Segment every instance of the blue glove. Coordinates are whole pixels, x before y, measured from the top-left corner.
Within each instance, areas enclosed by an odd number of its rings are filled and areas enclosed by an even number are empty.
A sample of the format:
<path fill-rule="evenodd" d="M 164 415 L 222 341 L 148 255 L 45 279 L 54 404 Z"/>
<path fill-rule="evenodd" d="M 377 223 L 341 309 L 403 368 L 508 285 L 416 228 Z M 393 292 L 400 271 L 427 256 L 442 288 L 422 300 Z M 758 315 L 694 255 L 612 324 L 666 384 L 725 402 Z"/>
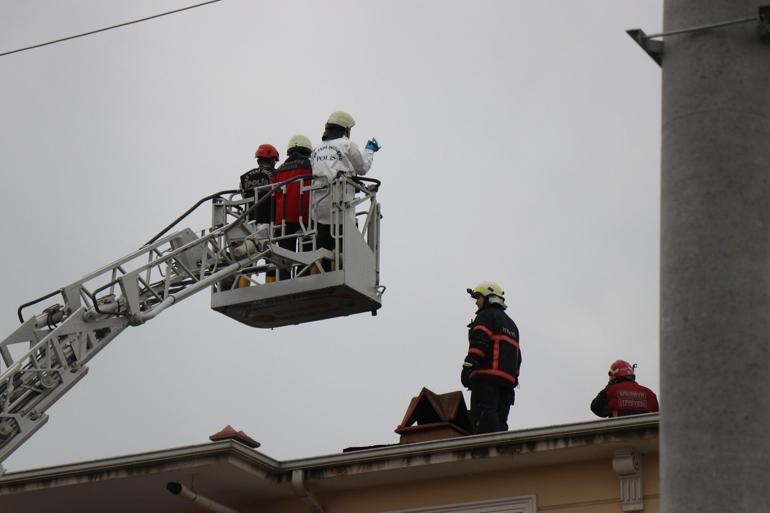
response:
<path fill-rule="evenodd" d="M 367 143 L 365 147 L 365 149 L 374 151 L 375 152 L 379 151 L 381 147 L 378 142 L 376 138 L 371 138 Z"/>

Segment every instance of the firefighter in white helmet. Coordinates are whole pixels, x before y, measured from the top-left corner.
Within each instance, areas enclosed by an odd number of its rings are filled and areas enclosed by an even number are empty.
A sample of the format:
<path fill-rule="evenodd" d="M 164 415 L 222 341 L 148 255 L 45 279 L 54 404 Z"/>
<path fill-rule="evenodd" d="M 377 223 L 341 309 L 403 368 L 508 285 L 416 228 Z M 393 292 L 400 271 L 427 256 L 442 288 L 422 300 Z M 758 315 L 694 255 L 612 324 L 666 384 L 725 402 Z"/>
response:
<path fill-rule="evenodd" d="M 284 163 L 276 169 L 272 177 L 272 183 L 275 184 L 294 179 L 296 179 L 275 190 L 274 195 L 274 221 L 276 228 L 276 234 L 280 237 L 277 242 L 280 247 L 293 251 L 301 250 L 298 246 L 299 241 L 297 237 L 290 237 L 301 231 L 301 223 L 307 223 L 308 219 L 310 192 L 303 189 L 310 186 L 312 172 L 309 158 L 313 149 L 310 139 L 304 135 L 298 134 L 291 137 L 287 145 L 287 157 Z M 279 276 L 282 281 L 290 278 L 290 270 L 285 268 L 279 270 Z M 307 176 L 307 179 L 299 180 L 301 176 Z"/>
<path fill-rule="evenodd" d="M 334 180 L 338 175 L 343 174 L 348 176 L 365 175 L 372 165 L 374 153 L 381 149 L 377 139 L 373 138 L 368 141 L 362 151 L 356 143 L 350 141 L 350 133 L 355 121 L 351 115 L 343 111 L 336 111 L 331 114 L 326 123 L 322 141 L 313 151 L 311 157 L 312 170 L 315 177 L 325 177 L 330 181 Z M 318 234 L 317 242 L 319 247 L 334 250 L 343 248 L 334 248 L 334 240 L 331 233 L 331 195 L 322 190 L 314 194 L 313 208 L 314 216 L 318 223 Z M 347 186 L 345 193 L 346 197 L 352 198 L 355 192 L 352 186 Z"/>
<path fill-rule="evenodd" d="M 508 430 L 507 420 L 510 408 L 516 398 L 514 389 L 518 384 L 519 371 L 522 359 L 519 343 L 519 332 L 515 323 L 505 312 L 506 307 L 503 290 L 497 283 L 486 281 L 467 291 L 476 302 L 477 310 L 475 319 L 468 325 L 469 351 L 464 361 L 461 376 L 461 383 L 471 390 L 471 420 L 474 434 L 495 432 Z"/>

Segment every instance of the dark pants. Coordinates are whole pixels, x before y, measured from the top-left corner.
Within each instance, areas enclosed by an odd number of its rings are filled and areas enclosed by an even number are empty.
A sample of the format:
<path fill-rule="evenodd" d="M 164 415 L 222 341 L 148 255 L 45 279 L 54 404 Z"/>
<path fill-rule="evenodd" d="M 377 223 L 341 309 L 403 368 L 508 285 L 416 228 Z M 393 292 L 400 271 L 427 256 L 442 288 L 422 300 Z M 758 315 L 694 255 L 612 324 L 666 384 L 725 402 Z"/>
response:
<path fill-rule="evenodd" d="M 318 248 L 324 248 L 334 252 L 335 250 L 335 239 L 332 237 L 330 224 L 324 224 L 319 222 L 317 225 L 317 237 L 316 242 Z M 337 227 L 340 238 L 338 239 L 340 247 L 338 249 L 340 256 L 343 250 L 342 245 L 342 224 Z M 323 269 L 328 272 L 331 270 L 331 265 L 329 261 L 323 261 Z"/>
<path fill-rule="evenodd" d="M 474 434 L 489 433 L 508 430 L 507 418 L 511 407 L 515 399 L 515 391 L 511 385 L 492 382 L 485 380 L 472 380 L 471 405 L 471 421 Z"/>

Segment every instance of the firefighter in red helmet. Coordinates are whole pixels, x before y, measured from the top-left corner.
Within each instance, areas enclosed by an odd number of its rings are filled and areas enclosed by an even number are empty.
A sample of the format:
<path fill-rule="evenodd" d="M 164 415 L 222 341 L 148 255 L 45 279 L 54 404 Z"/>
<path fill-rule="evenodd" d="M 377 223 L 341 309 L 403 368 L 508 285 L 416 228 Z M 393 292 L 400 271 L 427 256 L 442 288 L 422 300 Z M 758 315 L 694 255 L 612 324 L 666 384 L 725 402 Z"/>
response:
<path fill-rule="evenodd" d="M 234 255 L 239 258 L 255 249 L 254 240 L 270 236 L 270 224 L 273 220 L 274 202 L 273 194 L 266 190 L 257 191 L 256 189 L 270 184 L 279 156 L 278 150 L 272 144 L 261 144 L 256 151 L 257 166 L 240 176 L 240 189 L 243 199 L 251 199 L 254 203 L 249 203 L 245 206 L 250 209 L 246 219 L 254 223 L 254 233 L 248 237 L 246 241 L 234 250 Z M 237 288 L 250 286 L 250 280 L 244 276 L 240 276 L 237 282 Z M 275 281 L 275 275 L 268 275 L 264 278 L 266 283 Z"/>
<path fill-rule="evenodd" d="M 255 153 L 258 166 L 244 173 L 240 178 L 240 188 L 244 198 L 255 198 L 255 188 L 270 184 L 279 156 L 278 150 L 273 145 L 267 144 L 261 144 Z M 248 216 L 249 220 L 255 221 L 259 224 L 270 223 L 272 220 L 272 202 L 269 200 L 264 200 Z M 266 193 L 263 191 L 258 194 L 257 200 L 261 199 Z"/>
<path fill-rule="evenodd" d="M 657 397 L 653 391 L 637 383 L 635 373 L 636 364 L 632 365 L 624 360 L 617 360 L 609 367 L 609 381 L 605 388 L 594 399 L 591 404 L 591 411 L 600 417 L 614 417 L 648 413 L 657 412 L 659 408 Z"/>

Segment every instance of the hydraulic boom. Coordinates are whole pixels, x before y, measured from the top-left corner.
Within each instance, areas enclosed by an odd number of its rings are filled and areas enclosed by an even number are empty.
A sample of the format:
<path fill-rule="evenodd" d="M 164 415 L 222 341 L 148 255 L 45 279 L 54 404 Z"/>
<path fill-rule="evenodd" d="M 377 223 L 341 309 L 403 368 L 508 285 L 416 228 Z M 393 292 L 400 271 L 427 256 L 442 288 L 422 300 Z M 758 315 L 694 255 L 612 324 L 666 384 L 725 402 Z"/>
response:
<path fill-rule="evenodd" d="M 279 246 L 280 228 L 271 225 L 271 235 L 265 238 L 257 238 L 255 225 L 248 221 L 248 215 L 261 201 L 234 200 L 237 191 L 225 191 L 201 200 L 213 199 L 214 225 L 199 235 L 186 228 L 170 234 L 164 234 L 195 208 L 191 209 L 150 242 L 133 252 L 37 300 L 22 305 L 19 309 L 20 326 L 9 336 L 0 342 L 0 476 L 3 472 L 2 462 L 48 421 L 45 411 L 87 374 L 89 361 L 127 327 L 141 325 L 171 306 L 205 289 L 226 296 L 236 290 L 240 295 L 255 294 L 258 288 L 253 276 L 271 265 L 292 270 L 292 279 L 275 285 L 274 290 L 281 290 L 281 286 L 312 289 L 312 284 L 332 280 L 323 276 L 322 259 L 341 258 L 327 249 L 315 249 L 313 222 L 308 220 L 296 236 L 311 241 L 310 247 L 291 251 Z M 378 239 L 379 207 L 374 198 L 374 190 L 359 187 L 370 196 L 372 219 L 366 226 Z M 58 301 L 27 319 L 23 318 L 23 309 L 50 301 Z M 375 282 L 368 294 L 374 298 L 366 309 L 377 310 L 382 291 Z M 250 236 L 250 251 L 234 251 Z M 285 182 L 266 187 L 270 193 L 286 188 Z M 308 186 L 307 191 L 320 189 L 329 194 L 330 183 L 322 186 Z M 337 270 L 342 277 L 334 290 L 345 289 L 344 271 Z M 338 203 L 336 209 L 354 208 L 361 201 L 344 204 Z M 240 278 L 252 281 L 246 289 L 237 287 Z M 309 274 L 312 265 L 322 272 L 317 279 Z M 333 316 L 314 313 L 310 320 Z M 354 232 L 364 240 L 353 224 L 348 233 Z M 373 256 L 379 249 L 371 242 Z M 353 261 L 344 264 L 354 270 Z M 362 309 L 341 313 L 347 315 Z M 296 293 L 289 299 L 296 301 Z"/>

